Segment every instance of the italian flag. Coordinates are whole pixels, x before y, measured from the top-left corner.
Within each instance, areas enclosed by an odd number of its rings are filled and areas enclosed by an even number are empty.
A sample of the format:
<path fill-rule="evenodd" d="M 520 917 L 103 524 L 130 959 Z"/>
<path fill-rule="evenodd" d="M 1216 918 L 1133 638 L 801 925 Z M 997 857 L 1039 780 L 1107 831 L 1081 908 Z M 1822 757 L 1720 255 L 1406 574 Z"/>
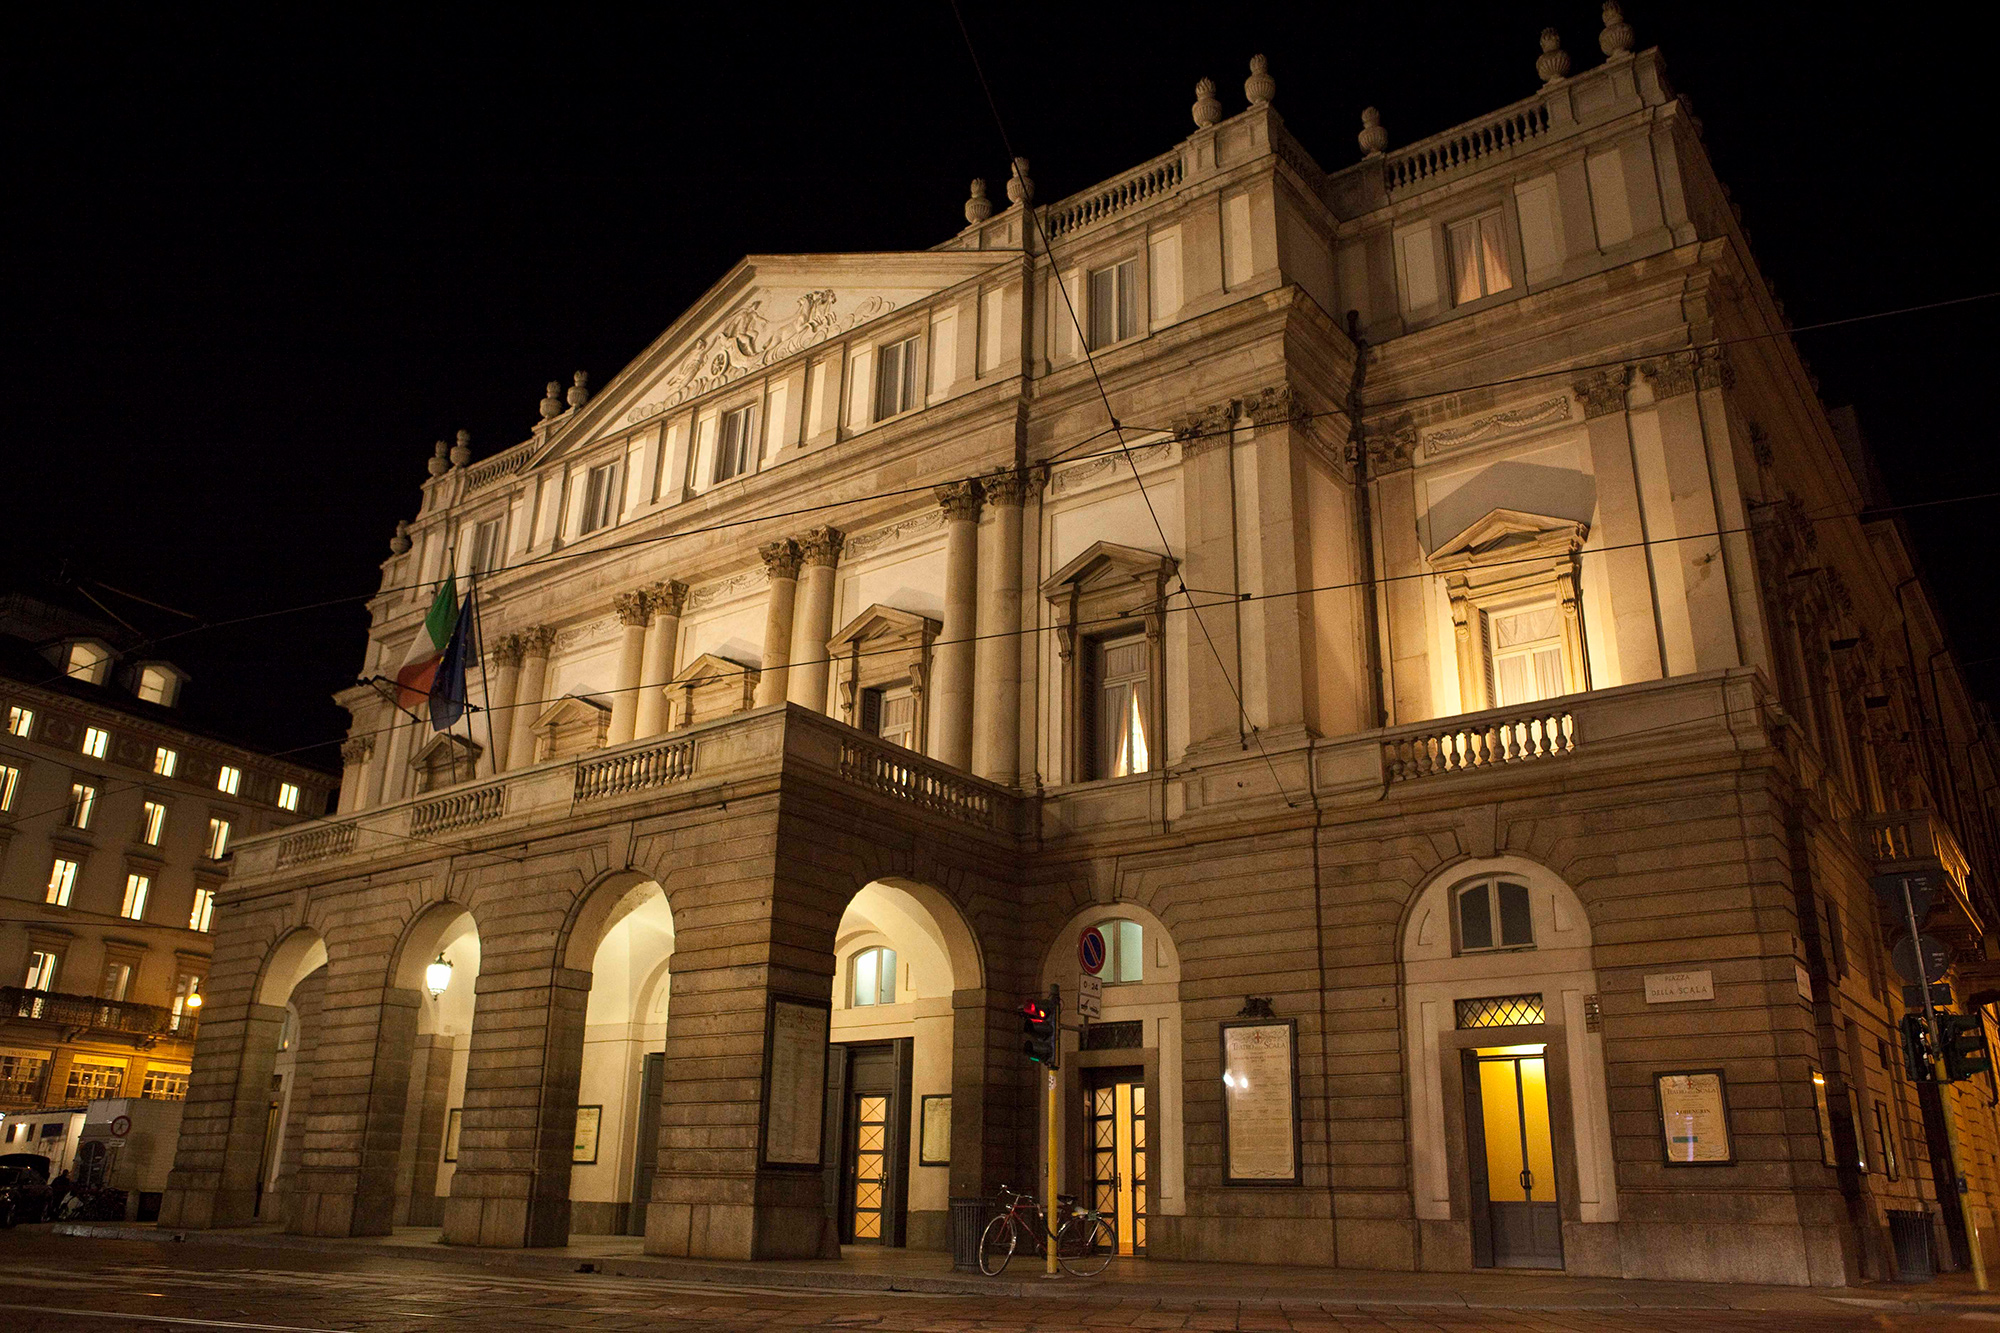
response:
<path fill-rule="evenodd" d="M 396 675 L 399 702 L 405 707 L 413 710 L 428 700 L 440 665 L 460 618 L 460 608 L 455 589 L 455 577 L 448 575 L 435 597 Z"/>

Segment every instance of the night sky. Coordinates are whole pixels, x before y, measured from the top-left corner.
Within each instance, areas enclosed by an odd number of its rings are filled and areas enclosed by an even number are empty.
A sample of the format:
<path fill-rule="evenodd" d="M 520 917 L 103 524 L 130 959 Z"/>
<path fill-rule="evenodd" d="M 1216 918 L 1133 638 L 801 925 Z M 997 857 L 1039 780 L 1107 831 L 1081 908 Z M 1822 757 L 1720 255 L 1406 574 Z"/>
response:
<path fill-rule="evenodd" d="M 158 649 L 195 673 L 188 707 L 267 747 L 330 766 L 347 719 L 327 698 L 359 669 L 369 595 L 395 521 L 413 515 L 432 441 L 469 428 L 479 458 L 524 439 L 546 382 L 585 368 L 601 386 L 745 253 L 923 249 L 955 233 L 971 176 L 1003 198 L 1005 153 L 947 3 L 851 6 L 470 7 L 413 13 L 47 6 L 10 13 L 4 314 L 7 371 L 0 584 L 67 573 L 219 621 L 344 597 L 341 605 L 188 634 Z M 1844 6 L 1634 3 L 1625 6 L 1641 47 L 1659 44 L 1750 227 L 1757 258 L 1800 325 L 2000 289 L 1991 219 L 1988 43 L 1937 10 L 1843 22 Z M 1598 4 L 1572 0 L 1528 6 L 979 5 L 966 14 L 1016 149 L 1031 159 L 1039 198 L 1047 202 L 1162 152 L 1188 133 L 1194 80 L 1211 75 L 1234 113 L 1250 53 L 1268 51 L 1285 120 L 1329 170 L 1355 161 L 1359 109 L 1377 104 L 1397 146 L 1532 93 L 1538 30 L 1557 24 L 1579 71 L 1597 63 Z M 1987 395 L 1996 302 L 1799 336 L 1830 405 L 1857 404 L 1896 503 L 1996 490 Z M 1910 521 L 1958 649 L 1985 698 L 2000 684 L 1999 642 L 1986 588 L 1994 502 L 1917 509 Z M 126 606 L 157 631 L 188 622 Z"/>

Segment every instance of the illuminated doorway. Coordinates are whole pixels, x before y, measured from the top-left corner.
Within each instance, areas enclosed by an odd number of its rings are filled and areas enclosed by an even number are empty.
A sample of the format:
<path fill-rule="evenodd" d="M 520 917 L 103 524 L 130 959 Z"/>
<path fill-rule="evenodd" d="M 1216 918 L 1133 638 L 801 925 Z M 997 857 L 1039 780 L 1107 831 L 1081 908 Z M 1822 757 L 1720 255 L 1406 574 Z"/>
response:
<path fill-rule="evenodd" d="M 1143 1256 L 1147 1249 L 1146 1232 L 1149 1204 L 1147 1092 L 1141 1069 L 1108 1069 L 1088 1071 L 1089 1090 L 1086 1099 L 1085 1141 L 1088 1146 L 1091 1189 L 1090 1206 L 1113 1219 L 1120 1256 Z"/>
<path fill-rule="evenodd" d="M 1563 1268 L 1561 1220 L 1550 1119 L 1545 1045 L 1537 1044 L 1474 1049 L 1465 1053 L 1468 1148 L 1474 1218 L 1474 1262 L 1478 1267 Z"/>

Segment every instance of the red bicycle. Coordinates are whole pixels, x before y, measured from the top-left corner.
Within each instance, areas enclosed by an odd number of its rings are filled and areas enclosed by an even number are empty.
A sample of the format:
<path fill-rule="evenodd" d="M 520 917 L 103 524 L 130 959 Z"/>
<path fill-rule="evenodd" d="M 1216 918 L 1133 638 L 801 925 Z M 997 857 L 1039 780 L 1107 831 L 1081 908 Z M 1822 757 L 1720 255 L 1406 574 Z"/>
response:
<path fill-rule="evenodd" d="M 999 1188 L 1004 1211 L 992 1219 L 982 1235 L 979 1253 L 979 1270 L 988 1277 L 999 1276 L 1023 1242 L 1031 1254 L 1042 1255 L 1049 1231 L 1045 1212 L 1033 1196 L 1019 1193 L 1004 1185 Z M 1057 1209 L 1062 1219 L 1055 1232 L 1058 1262 L 1073 1276 L 1094 1276 L 1103 1271 L 1116 1251 L 1115 1233 L 1107 1217 L 1093 1210 L 1079 1209 L 1073 1196 L 1057 1195 Z"/>

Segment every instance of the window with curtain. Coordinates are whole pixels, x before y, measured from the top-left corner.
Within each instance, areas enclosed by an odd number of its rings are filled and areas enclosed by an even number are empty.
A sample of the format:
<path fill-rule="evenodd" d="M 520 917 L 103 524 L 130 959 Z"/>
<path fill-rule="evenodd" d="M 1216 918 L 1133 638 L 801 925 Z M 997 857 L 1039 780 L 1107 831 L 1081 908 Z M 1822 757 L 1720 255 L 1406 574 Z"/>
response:
<path fill-rule="evenodd" d="M 1453 269 L 1456 304 L 1463 304 L 1510 289 L 1513 285 L 1501 212 L 1497 209 L 1450 225 L 1447 230 Z"/>
<path fill-rule="evenodd" d="M 905 748 L 916 749 L 915 724 L 915 697 L 913 689 L 908 685 L 864 689 L 862 695 L 862 729 Z"/>
<path fill-rule="evenodd" d="M 897 961 L 896 950 L 888 947 L 873 947 L 854 954 L 850 966 L 850 1007 L 896 1004 Z"/>
<path fill-rule="evenodd" d="M 913 337 L 878 348 L 875 418 L 878 422 L 918 406 L 919 370 L 918 356 L 919 339 Z"/>
<path fill-rule="evenodd" d="M 616 507 L 620 465 L 616 460 L 590 468 L 587 474 L 584 502 L 579 529 L 579 533 L 588 533 L 602 529 L 611 525 Z"/>
<path fill-rule="evenodd" d="M 719 423 L 713 480 L 718 483 L 747 474 L 750 470 L 753 434 L 753 406 L 746 405 L 723 415 Z"/>
<path fill-rule="evenodd" d="M 1088 281 L 1089 346 L 1094 350 L 1136 335 L 1140 330 L 1138 306 L 1138 260 L 1132 259 L 1090 273 Z"/>
<path fill-rule="evenodd" d="M 1492 878 L 1479 880 L 1458 890 L 1456 895 L 1459 953 L 1499 949 L 1530 948 L 1535 946 L 1529 892 L 1525 885 L 1506 879 Z"/>
<path fill-rule="evenodd" d="M 1485 615 L 1494 707 L 1532 703 L 1566 694 L 1563 654 L 1563 628 L 1560 608 L 1551 604 Z"/>
<path fill-rule="evenodd" d="M 1122 777 L 1151 771 L 1152 735 L 1150 712 L 1150 650 L 1144 634 L 1091 641 L 1087 658 L 1085 687 L 1090 741 L 1087 777 L 1093 779 Z"/>
<path fill-rule="evenodd" d="M 474 574 L 483 574 L 498 568 L 503 562 L 503 518 L 492 518 L 479 523 L 474 531 L 472 553 L 471 569 Z"/>

